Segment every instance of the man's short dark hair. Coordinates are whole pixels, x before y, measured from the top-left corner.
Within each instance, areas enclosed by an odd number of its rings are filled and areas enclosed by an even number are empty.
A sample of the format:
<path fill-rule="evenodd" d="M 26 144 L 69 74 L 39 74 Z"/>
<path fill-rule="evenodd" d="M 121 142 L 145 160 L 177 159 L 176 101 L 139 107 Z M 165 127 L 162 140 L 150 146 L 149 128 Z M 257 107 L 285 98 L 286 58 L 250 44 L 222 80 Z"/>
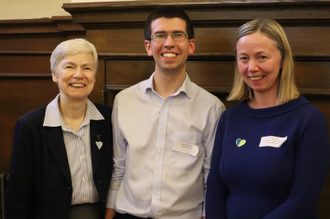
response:
<path fill-rule="evenodd" d="M 186 31 L 188 35 L 188 39 L 194 39 L 194 30 L 190 19 L 186 13 L 180 8 L 173 6 L 162 6 L 153 11 L 149 16 L 145 24 L 144 31 L 144 36 L 145 40 L 151 40 L 151 22 L 155 20 L 162 17 L 169 18 L 179 18 L 183 19 L 186 23 Z"/>

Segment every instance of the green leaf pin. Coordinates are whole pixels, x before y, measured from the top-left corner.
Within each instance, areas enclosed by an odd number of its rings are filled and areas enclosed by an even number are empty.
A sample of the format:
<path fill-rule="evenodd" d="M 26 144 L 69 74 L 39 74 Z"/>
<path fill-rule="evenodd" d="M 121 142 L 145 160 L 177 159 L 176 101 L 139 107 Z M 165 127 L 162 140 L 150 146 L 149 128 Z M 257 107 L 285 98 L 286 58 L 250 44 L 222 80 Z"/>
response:
<path fill-rule="evenodd" d="M 239 147 L 243 146 L 246 142 L 246 141 L 247 140 L 243 139 L 238 138 L 236 141 L 236 145 Z"/>

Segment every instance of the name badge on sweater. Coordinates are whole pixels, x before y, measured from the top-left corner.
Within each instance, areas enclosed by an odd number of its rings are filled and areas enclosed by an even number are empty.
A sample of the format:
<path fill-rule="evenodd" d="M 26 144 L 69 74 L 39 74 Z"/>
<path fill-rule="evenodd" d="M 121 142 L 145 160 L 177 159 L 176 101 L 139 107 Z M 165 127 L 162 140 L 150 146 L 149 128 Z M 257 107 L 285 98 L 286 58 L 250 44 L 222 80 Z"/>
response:
<path fill-rule="evenodd" d="M 173 146 L 172 150 L 183 153 L 189 154 L 195 157 L 196 157 L 199 151 L 199 150 L 198 146 L 191 144 L 178 141 L 175 141 L 173 145 Z"/>
<path fill-rule="evenodd" d="M 287 140 L 287 136 L 285 137 L 268 136 L 263 136 L 265 137 L 262 137 L 260 142 L 259 147 L 273 147 L 277 148 L 281 147 L 282 144 Z"/>

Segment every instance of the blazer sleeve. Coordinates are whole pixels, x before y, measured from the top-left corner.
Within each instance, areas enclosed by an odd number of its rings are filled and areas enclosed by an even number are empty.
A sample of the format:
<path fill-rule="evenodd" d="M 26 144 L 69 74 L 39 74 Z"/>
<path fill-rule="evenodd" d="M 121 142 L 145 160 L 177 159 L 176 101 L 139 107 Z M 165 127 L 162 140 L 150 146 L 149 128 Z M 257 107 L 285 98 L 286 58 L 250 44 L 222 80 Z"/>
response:
<path fill-rule="evenodd" d="M 23 120 L 19 119 L 16 123 L 14 137 L 14 142 L 13 146 L 11 162 L 8 185 L 7 189 L 6 206 L 6 218 L 11 219 L 18 218 L 23 219 L 27 219 L 32 217 L 31 209 L 33 209 L 34 202 L 33 193 L 34 186 L 33 171 L 34 160 L 33 147 L 33 139 L 29 132 L 29 129 L 26 125 Z"/>

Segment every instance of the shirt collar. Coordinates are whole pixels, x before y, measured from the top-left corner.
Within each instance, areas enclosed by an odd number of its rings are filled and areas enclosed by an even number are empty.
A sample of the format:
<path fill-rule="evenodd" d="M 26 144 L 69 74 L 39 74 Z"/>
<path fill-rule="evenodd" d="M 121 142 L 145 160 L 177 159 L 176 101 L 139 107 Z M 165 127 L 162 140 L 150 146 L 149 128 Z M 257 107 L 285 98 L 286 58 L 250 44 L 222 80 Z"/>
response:
<path fill-rule="evenodd" d="M 52 101 L 48 104 L 46 108 L 44 121 L 43 126 L 54 127 L 58 127 L 63 125 L 64 124 L 59 108 L 58 103 L 60 98 L 60 94 L 58 94 L 53 101 Z M 104 118 L 102 115 L 95 106 L 90 100 L 87 100 L 87 106 L 85 119 L 83 123 L 86 121 L 95 120 L 104 120 Z"/>
<path fill-rule="evenodd" d="M 189 99 L 190 99 L 193 92 L 192 89 L 192 84 L 190 79 L 187 73 L 186 72 L 186 77 L 181 87 L 173 94 L 170 96 L 176 96 L 180 94 L 181 93 L 185 94 Z M 152 91 L 153 92 L 157 92 L 154 89 L 153 83 L 153 79 L 155 72 L 151 75 L 151 77 L 145 81 L 145 93 Z"/>

